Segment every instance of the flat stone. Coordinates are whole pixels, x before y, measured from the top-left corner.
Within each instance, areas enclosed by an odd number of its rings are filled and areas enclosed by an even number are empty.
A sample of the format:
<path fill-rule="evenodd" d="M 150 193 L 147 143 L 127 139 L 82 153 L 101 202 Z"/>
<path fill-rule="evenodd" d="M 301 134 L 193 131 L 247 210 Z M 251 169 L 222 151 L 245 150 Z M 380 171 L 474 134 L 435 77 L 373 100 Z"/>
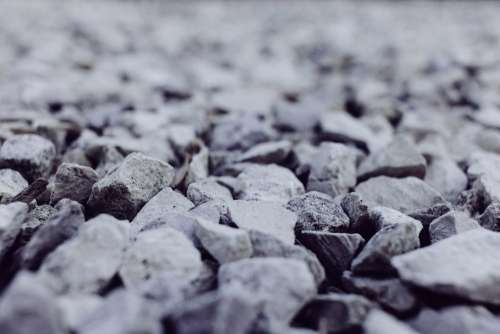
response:
<path fill-rule="evenodd" d="M 315 231 L 306 231 L 301 233 L 301 243 L 315 254 L 325 269 L 328 279 L 332 282 L 339 283 L 342 273 L 350 268 L 353 259 L 363 247 L 365 242 L 363 238 L 358 234 L 334 233 Z"/>
<path fill-rule="evenodd" d="M 88 206 L 93 213 L 108 213 L 120 219 L 123 218 L 132 220 L 141 208 L 145 204 L 159 192 L 164 188 L 170 185 L 174 177 L 175 171 L 169 164 L 144 155 L 140 153 L 132 153 L 126 157 L 124 161 L 115 169 L 111 171 L 103 178 L 98 181 L 92 188 L 92 192 L 88 201 Z"/>
<path fill-rule="evenodd" d="M 170 273 L 181 279 L 187 280 L 191 280 L 198 276 L 201 270 L 202 264 L 200 253 L 194 246 L 192 242 L 180 232 L 167 227 L 145 231 L 138 234 L 136 239 L 128 248 L 125 253 L 123 263 L 119 271 L 120 275 L 126 287 L 136 289 L 145 282 L 164 272 Z"/>
<path fill-rule="evenodd" d="M 371 309 L 375 308 L 377 305 L 362 296 L 351 294 L 328 293 L 330 294 L 320 295 L 316 296 L 303 307 L 296 317 L 295 320 L 308 327 L 317 330 L 321 333 L 339 333 L 359 330 L 364 321 Z"/>
<path fill-rule="evenodd" d="M 356 191 L 361 195 L 367 205 L 371 207 L 376 206 L 382 206 L 391 208 L 406 214 L 408 214 L 428 208 L 438 204 L 446 204 L 444 198 L 434 189 L 423 181 L 414 177 L 400 178 L 392 178 L 384 176 L 380 176 L 368 180 L 360 184 L 356 187 Z"/>
<path fill-rule="evenodd" d="M 402 136 L 398 136 L 391 141 L 388 145 L 377 151 L 369 155 L 360 165 L 358 171 L 358 180 L 363 181 L 372 177 L 385 175 L 391 177 L 405 177 L 412 176 L 420 178 L 424 178 L 426 171 L 426 163 L 424 158 L 419 152 L 413 142 L 407 138 Z"/>
<path fill-rule="evenodd" d="M 221 185 L 212 179 L 204 179 L 193 183 L 189 185 L 186 192 L 188 199 L 192 201 L 195 205 L 199 205 L 209 201 L 216 200 L 227 201 L 233 199 L 232 195 L 229 189 Z"/>
<path fill-rule="evenodd" d="M 389 333 L 406 334 L 420 334 L 414 330 L 403 322 L 400 321 L 396 318 L 387 313 L 377 309 L 372 309 L 366 318 L 363 324 L 363 330 L 365 334 L 385 334 Z"/>
<path fill-rule="evenodd" d="M 48 221 L 39 227 L 29 242 L 24 247 L 21 254 L 21 263 L 24 268 L 33 269 L 37 269 L 46 256 L 67 240 L 75 236 L 80 226 L 86 221 L 82 210 L 82 206 L 78 203 L 70 200 L 65 199 L 56 204 L 57 213 L 50 217 Z"/>
<path fill-rule="evenodd" d="M 258 258 L 246 259 L 226 264 L 220 267 L 218 276 L 219 280 L 219 288 L 224 289 L 233 284 L 240 284 L 246 289 L 251 292 L 256 300 L 260 302 L 259 308 L 266 317 L 272 320 L 283 322 L 288 322 L 301 307 L 316 294 L 316 286 L 312 275 L 305 263 L 299 260 L 270 257 L 268 258 Z"/>
<path fill-rule="evenodd" d="M 500 232 L 500 202 L 495 201 L 491 203 L 479 217 L 479 223 L 482 227 L 496 232 Z"/>
<path fill-rule="evenodd" d="M 355 150 L 342 144 L 332 143 L 322 143 L 315 154 L 314 154 L 310 163 L 310 172 L 307 184 L 307 191 L 317 191 L 325 193 L 333 197 L 347 192 L 356 185 L 356 168 L 357 154 Z"/>
<path fill-rule="evenodd" d="M 55 249 L 43 262 L 38 272 L 45 281 L 56 291 L 60 293 L 99 293 L 110 281 L 117 272 L 122 260 L 122 256 L 129 239 L 129 221 L 120 221 L 112 216 L 102 214 L 88 221 L 80 227 L 76 236 Z"/>
<path fill-rule="evenodd" d="M 262 143 L 255 146 L 246 151 L 239 156 L 236 160 L 238 162 L 251 162 L 265 164 L 278 164 L 283 162 L 291 152 L 292 146 L 290 142 L 285 140 L 280 141 Z"/>
<path fill-rule="evenodd" d="M 340 206 L 328 195 L 315 191 L 311 191 L 290 200 L 287 204 L 287 209 L 297 214 L 297 224 L 295 228 L 298 234 L 303 231 L 317 231 L 340 232 L 348 231 L 349 227 L 350 221 Z"/>
<path fill-rule="evenodd" d="M 391 263 L 391 259 L 395 256 L 414 250 L 420 246 L 419 234 L 422 228 L 421 224 L 418 225 L 413 222 L 400 222 L 398 223 L 384 227 L 373 236 L 367 243 L 363 249 L 356 258 L 352 261 L 352 271 L 356 274 L 390 274 L 394 272 Z"/>
<path fill-rule="evenodd" d="M 397 270 L 404 281 L 433 292 L 460 297 L 474 301 L 500 305 L 500 295 L 496 283 L 500 278 L 500 266 L 497 258 L 498 248 L 500 244 L 500 235 L 485 229 L 476 229 L 458 234 L 427 247 L 392 258 L 392 264 Z"/>
<path fill-rule="evenodd" d="M 11 198 L 18 194 L 24 189 L 29 186 L 27 182 L 20 173 L 14 170 L 10 169 L 0 169 L 0 203 L 6 202 Z"/>
<path fill-rule="evenodd" d="M 0 204 L 0 260 L 4 257 L 14 243 L 18 234 L 21 230 L 22 225 L 27 215 L 28 211 L 28 207 L 25 203 L 19 202 L 9 204 L 5 205 Z"/>
<path fill-rule="evenodd" d="M 3 294 L 0 303 L 0 333 L 25 334 L 35 333 L 46 334 L 63 334 L 65 331 L 61 322 L 61 313 L 55 301 L 55 296 L 34 274 L 27 272 L 20 272 L 11 284 Z"/>
<path fill-rule="evenodd" d="M 235 200 L 228 204 L 230 221 L 239 228 L 246 230 L 254 230 L 271 235 L 279 239 L 288 244 L 293 244 L 295 240 L 294 228 L 297 221 L 297 215 L 291 211 L 284 208 L 279 204 L 274 202 L 252 201 Z"/>
<path fill-rule="evenodd" d="M 351 272 L 346 271 L 342 276 L 342 285 L 348 292 L 353 293 L 360 294 L 378 303 L 383 307 L 392 313 L 400 315 L 406 315 L 418 308 L 418 301 L 416 296 L 412 292 L 399 278 L 374 278 L 358 276 L 354 276 Z"/>
<path fill-rule="evenodd" d="M 93 184 L 98 181 L 98 175 L 92 168 L 75 164 L 66 163 L 62 163 L 59 167 L 55 175 L 52 193 L 51 194 L 51 203 L 54 204 L 63 198 L 67 198 L 78 202 L 85 205 L 91 193 Z"/>
<path fill-rule="evenodd" d="M 241 190 L 236 199 L 270 201 L 278 202 L 283 204 L 287 202 L 292 198 L 296 196 L 304 193 L 304 188 L 302 184 L 292 172 L 285 168 L 273 164 L 269 165 L 251 165 L 247 167 L 238 175 L 238 179 L 241 183 Z"/>
<path fill-rule="evenodd" d="M 305 248 L 297 245 L 290 245 L 270 235 L 250 229 L 249 234 L 251 241 L 253 250 L 252 257 L 279 257 L 290 258 L 300 260 L 306 263 L 314 277 L 315 281 L 318 286 L 325 280 L 325 271 L 317 256 L 312 252 Z"/>
<path fill-rule="evenodd" d="M 56 154 L 56 150 L 54 144 L 50 141 L 40 136 L 36 135 L 27 134 L 25 135 L 17 135 L 10 138 L 0 147 L 0 164 L 5 167 L 16 170 L 22 174 L 30 183 L 38 178 L 47 177 L 51 171 Z"/>
<path fill-rule="evenodd" d="M 452 211 L 438 218 L 432 222 L 429 226 L 429 231 L 431 243 L 435 243 L 451 236 L 481 227 L 477 221 L 471 218 L 467 213 L 458 211 Z"/>
<path fill-rule="evenodd" d="M 204 249 L 205 249 L 221 264 L 231 262 L 250 257 L 252 254 L 252 245 L 247 231 L 229 227 L 203 220 L 198 220 L 195 230 L 196 235 Z"/>
<path fill-rule="evenodd" d="M 430 163 L 427 168 L 425 179 L 425 182 L 430 185 L 442 194 L 444 198 L 451 202 L 455 201 L 460 193 L 466 189 L 468 180 L 466 175 L 453 160 L 441 158 L 434 158 Z"/>

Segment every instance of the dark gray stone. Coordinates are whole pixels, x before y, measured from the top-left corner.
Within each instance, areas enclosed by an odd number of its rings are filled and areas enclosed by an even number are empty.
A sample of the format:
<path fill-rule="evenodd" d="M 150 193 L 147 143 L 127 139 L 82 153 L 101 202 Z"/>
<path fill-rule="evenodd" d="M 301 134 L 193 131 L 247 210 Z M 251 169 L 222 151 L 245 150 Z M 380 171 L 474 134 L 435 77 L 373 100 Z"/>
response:
<path fill-rule="evenodd" d="M 15 196 L 28 186 L 27 182 L 20 173 L 12 169 L 0 169 L 0 203 L 6 202 L 11 198 Z"/>
<path fill-rule="evenodd" d="M 28 207 L 25 203 L 19 202 L 9 204 L 5 205 L 0 204 L 0 259 L 4 257 L 14 243 L 18 234 L 21 230 L 23 222 L 26 218 L 28 211 Z"/>
<path fill-rule="evenodd" d="M 471 218 L 467 213 L 459 211 L 452 211 L 438 218 L 432 222 L 429 226 L 429 232 L 431 243 L 434 243 L 454 235 L 468 231 L 474 229 L 481 227 L 477 221 Z"/>
<path fill-rule="evenodd" d="M 496 232 L 500 232 L 500 202 L 496 201 L 491 203 L 479 217 L 479 223 L 482 227 Z"/>
<path fill-rule="evenodd" d="M 98 179 L 98 175 L 92 168 L 75 164 L 63 163 L 59 167 L 55 175 L 53 187 L 51 195 L 51 203 L 54 204 L 63 198 L 67 198 L 78 202 L 85 205 L 90 195 L 93 185 Z"/>
<path fill-rule="evenodd" d="M 349 217 L 350 223 L 350 231 L 360 234 L 364 236 L 371 236 L 374 232 L 369 220 L 369 209 L 361 197 L 358 193 L 353 192 L 343 196 L 341 202 L 341 206 L 345 213 Z"/>

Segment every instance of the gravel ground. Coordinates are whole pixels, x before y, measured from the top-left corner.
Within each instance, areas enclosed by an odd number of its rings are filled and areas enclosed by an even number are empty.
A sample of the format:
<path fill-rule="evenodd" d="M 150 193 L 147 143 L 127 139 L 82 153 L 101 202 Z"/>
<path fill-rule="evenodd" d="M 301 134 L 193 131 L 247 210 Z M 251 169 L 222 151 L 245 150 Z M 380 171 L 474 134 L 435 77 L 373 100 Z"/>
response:
<path fill-rule="evenodd" d="M 0 1 L 0 334 L 242 333 L 497 334 L 500 323 L 500 87 L 500 28 L 497 2 L 261 2 L 158 2 Z"/>

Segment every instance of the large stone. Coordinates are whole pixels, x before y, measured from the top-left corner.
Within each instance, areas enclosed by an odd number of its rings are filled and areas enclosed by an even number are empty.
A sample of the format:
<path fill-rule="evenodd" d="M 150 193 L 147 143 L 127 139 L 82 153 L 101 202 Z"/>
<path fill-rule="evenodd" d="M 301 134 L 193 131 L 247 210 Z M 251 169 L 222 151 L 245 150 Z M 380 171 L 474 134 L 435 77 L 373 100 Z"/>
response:
<path fill-rule="evenodd" d="M 11 198 L 15 196 L 28 186 L 27 182 L 20 173 L 14 170 L 10 169 L 0 169 L 0 203 L 8 201 Z"/>
<path fill-rule="evenodd" d="M 176 277 L 186 280 L 191 280 L 197 277 L 200 273 L 202 267 L 202 263 L 200 254 L 191 241 L 180 232 L 171 228 L 165 227 L 157 229 L 145 231 L 138 234 L 136 239 L 128 248 L 125 253 L 123 263 L 119 271 L 121 277 L 126 287 L 136 289 L 145 282 L 164 272 L 170 273 Z"/>
<path fill-rule="evenodd" d="M 469 300 L 500 305 L 500 292 L 496 283 L 500 278 L 500 264 L 497 257 L 500 245 L 500 234 L 480 228 L 452 236 L 433 245 L 392 258 L 392 264 L 397 270 L 404 281 L 425 289 L 438 293 L 461 297 Z"/>
<path fill-rule="evenodd" d="M 69 294 L 58 296 L 57 303 L 62 314 L 63 321 L 67 330 L 74 332 L 102 305 L 104 299 L 98 295 L 92 294 L 85 294 L 75 293 L 73 294 Z"/>
<path fill-rule="evenodd" d="M 301 307 L 316 294 L 316 286 L 312 275 L 305 263 L 300 260 L 269 257 L 270 258 L 258 258 L 246 259 L 226 264 L 221 267 L 218 275 L 220 288 L 224 289 L 233 284 L 241 284 L 246 289 L 252 293 L 254 297 L 260 304 L 260 309 L 264 316 L 272 320 L 283 322 L 288 322 Z"/>
<path fill-rule="evenodd" d="M 300 237 L 300 232 L 305 231 L 317 231 L 340 232 L 346 232 L 349 228 L 349 219 L 338 204 L 328 195 L 316 191 L 312 191 L 300 196 L 294 198 L 289 201 L 287 205 L 287 209 L 296 213 L 298 217 L 296 227 L 296 231 Z"/>
<path fill-rule="evenodd" d="M 132 153 L 126 157 L 124 161 L 115 169 L 111 171 L 103 178 L 93 185 L 91 195 L 88 201 L 88 206 L 93 214 L 102 213 L 108 213 L 122 220 L 122 218 L 132 220 L 143 205 L 164 188 L 170 185 L 174 177 L 175 171 L 169 164 L 144 155 L 139 153 Z"/>
<path fill-rule="evenodd" d="M 269 165 L 251 165 L 247 167 L 238 175 L 238 179 L 241 183 L 241 190 L 236 199 L 252 200 L 271 201 L 282 203 L 288 202 L 291 198 L 304 193 L 304 188 L 302 184 L 292 172 L 285 168 L 273 164 Z"/>
<path fill-rule="evenodd" d="M 312 231 L 306 231 L 301 234 L 301 243 L 315 254 L 323 266 L 329 280 L 338 283 L 343 272 L 349 269 L 352 261 L 365 244 L 364 239 L 358 234 L 335 233 Z"/>
<path fill-rule="evenodd" d="M 28 134 L 24 135 L 17 135 L 10 138 L 0 147 L 0 164 L 5 167 L 16 170 L 22 174 L 30 183 L 38 178 L 46 177 L 50 174 L 56 154 L 56 150 L 54 144 L 50 141 L 38 135 L 33 135 Z"/>
<path fill-rule="evenodd" d="M 414 222 L 404 221 L 384 227 L 373 236 L 367 243 L 363 249 L 356 258 L 352 261 L 352 271 L 357 274 L 390 274 L 394 272 L 391 263 L 391 259 L 395 256 L 402 254 L 415 249 L 420 246 L 419 234 L 423 226 Z"/>
<path fill-rule="evenodd" d="M 87 201 L 90 195 L 93 185 L 98 179 L 98 175 L 92 168 L 75 164 L 68 163 L 64 163 L 59 166 L 55 176 L 52 193 L 51 194 L 51 203 L 56 204 L 60 199 L 67 198 L 76 201 L 84 205 Z"/>
<path fill-rule="evenodd" d="M 360 194 L 368 206 L 382 206 L 391 208 L 406 214 L 413 213 L 440 204 L 445 204 L 446 202 L 442 196 L 434 189 L 421 180 L 414 177 L 400 178 L 392 178 L 384 176 L 380 176 L 368 180 L 360 184 L 356 187 L 356 191 Z"/>
<path fill-rule="evenodd" d="M 256 201 L 249 201 L 237 200 L 229 203 L 229 216 L 231 223 L 244 230 L 254 230 L 271 235 L 289 244 L 293 244 L 295 240 L 294 228 L 297 221 L 297 217 L 295 213 L 284 208 L 280 204 L 272 202 Z"/>
<path fill-rule="evenodd" d="M 466 189 L 468 180 L 466 175 L 453 160 L 442 158 L 433 158 L 427 168 L 425 179 L 426 182 L 441 193 L 446 200 L 454 202 L 460 193 Z"/>
<path fill-rule="evenodd" d="M 385 147 L 371 154 L 360 164 L 358 171 L 358 180 L 362 181 L 373 177 L 385 175 L 391 177 L 405 177 L 412 176 L 420 178 L 424 177 L 426 173 L 426 163 L 424 158 L 418 151 L 415 145 L 409 139 L 402 136 L 398 136 Z"/>
<path fill-rule="evenodd" d="M 335 143 L 322 143 L 319 147 L 317 151 L 312 157 L 310 164 L 310 172 L 307 184 L 307 191 L 317 191 L 325 193 L 334 197 L 338 195 L 346 193 L 356 185 L 356 168 L 357 152 L 353 149 L 344 145 Z"/>
<path fill-rule="evenodd" d="M 19 202 L 9 204 L 5 205 L 0 205 L 0 259 L 4 257 L 14 243 L 18 234 L 21 230 L 22 225 L 27 215 L 28 207 L 25 203 Z"/>
<path fill-rule="evenodd" d="M 470 181 L 474 181 L 474 188 L 484 205 L 488 205 L 495 201 L 500 201 L 500 178 L 498 175 L 498 171 L 500 168 L 500 155 L 489 153 L 475 153 L 468 160 L 467 175 Z"/>
<path fill-rule="evenodd" d="M 129 223 L 125 221 L 120 221 L 111 216 L 102 214 L 92 219 L 81 226 L 76 236 L 60 246 L 47 257 L 40 268 L 39 273 L 56 292 L 63 293 L 73 292 L 86 293 L 97 293 L 105 288 L 117 271 L 122 261 L 124 251 L 129 239 Z"/>
<path fill-rule="evenodd" d="M 252 245 L 247 231 L 213 223 L 202 219 L 199 219 L 195 228 L 196 234 L 202 246 L 221 264 L 238 260 L 252 256 Z"/>
<path fill-rule="evenodd" d="M 432 222 L 429 226 L 429 231 L 430 239 L 431 243 L 434 243 L 454 235 L 468 231 L 472 229 L 480 228 L 481 227 L 477 221 L 471 218 L 467 213 L 459 211 L 452 211 L 438 218 Z"/>
<path fill-rule="evenodd" d="M 188 199 L 192 201 L 195 205 L 199 205 L 207 202 L 215 200 L 224 201 L 229 201 L 233 199 L 232 195 L 229 189 L 221 185 L 212 179 L 203 179 L 205 180 L 200 180 L 189 185 L 186 192 Z"/>

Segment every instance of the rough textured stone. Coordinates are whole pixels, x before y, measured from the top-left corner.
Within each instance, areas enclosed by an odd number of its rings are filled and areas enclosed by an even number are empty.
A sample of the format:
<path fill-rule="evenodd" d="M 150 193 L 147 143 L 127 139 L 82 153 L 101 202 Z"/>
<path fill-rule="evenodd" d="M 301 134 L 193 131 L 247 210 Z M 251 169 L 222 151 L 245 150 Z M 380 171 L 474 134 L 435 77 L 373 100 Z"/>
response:
<path fill-rule="evenodd" d="M 170 228 L 166 227 L 153 230 L 144 231 L 138 234 L 136 239 L 128 248 L 125 253 L 123 263 L 119 272 L 122 279 L 126 287 L 131 288 L 136 288 L 144 282 L 163 272 L 168 272 L 182 279 L 189 280 L 193 279 L 200 274 L 202 264 L 200 254 L 191 241 L 186 238 L 182 233 Z"/>
<path fill-rule="evenodd" d="M 405 334 L 420 334 L 413 329 L 389 314 L 377 309 L 372 309 L 366 318 L 363 324 L 363 329 L 365 334 L 386 334 L 390 333 Z"/>
<path fill-rule="evenodd" d="M 279 141 L 277 142 L 273 142 L 263 143 L 255 146 L 240 155 L 236 160 L 238 162 L 250 162 L 266 164 L 280 163 L 284 161 L 287 157 L 291 151 L 292 147 L 290 141 Z"/>
<path fill-rule="evenodd" d="M 440 192 L 444 198 L 450 201 L 455 201 L 460 193 L 466 189 L 467 185 L 467 176 L 457 165 L 453 160 L 442 158 L 434 158 L 430 163 L 427 168 L 425 179 L 426 184 L 427 183 Z"/>
<path fill-rule="evenodd" d="M 470 217 L 467 213 L 458 211 L 452 211 L 438 218 L 432 222 L 429 226 L 429 232 L 431 243 L 434 243 L 459 233 L 465 232 L 473 229 L 480 228 L 480 226 L 478 222 Z"/>
<path fill-rule="evenodd" d="M 480 224 L 482 227 L 496 232 L 500 232 L 500 202 L 495 201 L 488 206 L 478 219 Z"/>
<path fill-rule="evenodd" d="M 233 199 L 230 190 L 211 179 L 205 179 L 190 184 L 186 192 L 188 199 L 192 201 L 196 205 L 198 205 L 214 200 L 228 201 Z"/>
<path fill-rule="evenodd" d="M 425 289 L 439 293 L 461 297 L 474 301 L 495 304 L 500 304 L 500 295 L 496 283 L 500 277 L 500 267 L 497 257 L 498 250 L 500 243 L 500 235 L 485 229 L 475 229 L 448 238 L 430 246 L 392 258 L 392 264 L 397 270 L 401 278 L 407 282 Z"/>
<path fill-rule="evenodd" d="M 221 266 L 218 276 L 219 280 L 219 285 L 223 289 L 232 284 L 241 284 L 245 288 L 249 290 L 260 303 L 260 309 L 266 317 L 272 320 L 284 322 L 288 322 L 293 316 L 302 306 L 306 302 L 316 294 L 316 286 L 312 275 L 308 268 L 303 262 L 293 259 L 273 258 L 260 258 L 246 259 L 231 263 Z"/>
<path fill-rule="evenodd" d="M 20 173 L 14 170 L 10 169 L 0 169 L 0 203 L 8 201 L 11 198 L 18 194 L 29 185 Z"/>
<path fill-rule="evenodd" d="M 291 199 L 287 204 L 287 209 L 296 213 L 298 218 L 297 220 L 296 231 L 299 235 L 303 231 L 318 231 L 341 232 L 349 230 L 349 219 L 338 204 L 329 196 L 318 192 L 313 191 Z"/>
<path fill-rule="evenodd" d="M 373 207 L 369 212 L 370 221 L 373 228 L 377 232 L 386 227 L 389 226 L 402 223 L 410 223 L 414 224 L 420 230 L 422 224 L 417 220 L 398 211 L 390 208 L 384 207 Z"/>
<path fill-rule="evenodd" d="M 488 205 L 494 201 L 500 201 L 500 178 L 498 175 L 498 171 L 500 167 L 500 156 L 496 154 L 486 153 L 474 153 L 468 160 L 467 176 L 471 182 L 474 181 L 474 188 L 484 205 Z"/>
<path fill-rule="evenodd" d="M 195 228 L 196 234 L 202 246 L 221 264 L 238 260 L 252 256 L 252 245 L 247 231 L 237 229 L 203 220 L 199 220 Z"/>
<path fill-rule="evenodd" d="M 5 205 L 0 205 L 0 259 L 3 258 L 13 244 L 15 240 L 21 229 L 23 222 L 26 217 L 28 210 L 28 206 L 24 203 L 18 202 Z"/>
<path fill-rule="evenodd" d="M 418 225 L 413 222 L 401 222 L 384 227 L 371 238 L 360 253 L 352 262 L 352 271 L 357 274 L 386 274 L 394 272 L 391 263 L 391 258 L 415 249 L 420 246 L 419 235 L 422 228 L 421 224 Z"/>
<path fill-rule="evenodd" d="M 319 191 L 330 195 L 334 197 L 338 195 L 346 193 L 356 185 L 356 165 L 357 155 L 355 150 L 342 144 L 330 143 L 322 143 L 319 147 L 317 152 L 313 155 L 310 164 L 310 172 L 307 184 L 307 191 Z"/>
<path fill-rule="evenodd" d="M 341 206 L 345 213 L 349 217 L 350 223 L 350 230 L 365 236 L 373 234 L 369 219 L 369 209 L 361 197 L 358 193 L 352 192 L 344 196 L 341 201 Z"/>
<path fill-rule="evenodd" d="M 371 140 L 374 136 L 370 128 L 348 114 L 340 112 L 330 112 L 322 116 L 320 124 L 322 136 L 326 139 L 334 141 L 353 143 L 357 146 L 365 150 L 368 150 Z"/>
<path fill-rule="evenodd" d="M 7 140 L 0 148 L 0 164 L 4 166 L 18 171 L 30 182 L 41 177 L 47 177 L 51 171 L 56 152 L 54 144 L 48 140 L 38 135 L 17 135 Z"/>
<path fill-rule="evenodd" d="M 151 158 L 139 153 L 132 153 L 126 157 L 124 161 L 115 169 L 111 171 L 103 178 L 93 185 L 91 195 L 88 202 L 88 206 L 93 213 L 107 213 L 119 218 L 133 219 L 142 206 L 160 191 L 172 182 L 174 175 L 174 168 L 162 161 Z"/>
<path fill-rule="evenodd" d="M 284 208 L 280 204 L 272 202 L 250 201 L 237 200 L 229 203 L 229 216 L 231 222 L 239 228 L 246 230 L 254 230 L 271 235 L 289 244 L 293 244 L 295 240 L 294 228 L 297 221 L 297 217 L 295 213 Z"/>
<path fill-rule="evenodd" d="M 60 199 L 67 198 L 76 201 L 84 205 L 87 201 L 90 195 L 93 185 L 98 179 L 98 175 L 92 168 L 75 164 L 63 163 L 59 167 L 56 173 L 53 188 L 51 195 L 51 203 L 56 204 Z"/>
<path fill-rule="evenodd" d="M 301 243 L 315 254 L 325 269 L 328 279 L 334 282 L 339 282 L 342 273 L 350 268 L 353 259 L 364 246 L 364 239 L 358 234 L 335 233 L 311 231 L 306 231 L 301 234 Z"/>

